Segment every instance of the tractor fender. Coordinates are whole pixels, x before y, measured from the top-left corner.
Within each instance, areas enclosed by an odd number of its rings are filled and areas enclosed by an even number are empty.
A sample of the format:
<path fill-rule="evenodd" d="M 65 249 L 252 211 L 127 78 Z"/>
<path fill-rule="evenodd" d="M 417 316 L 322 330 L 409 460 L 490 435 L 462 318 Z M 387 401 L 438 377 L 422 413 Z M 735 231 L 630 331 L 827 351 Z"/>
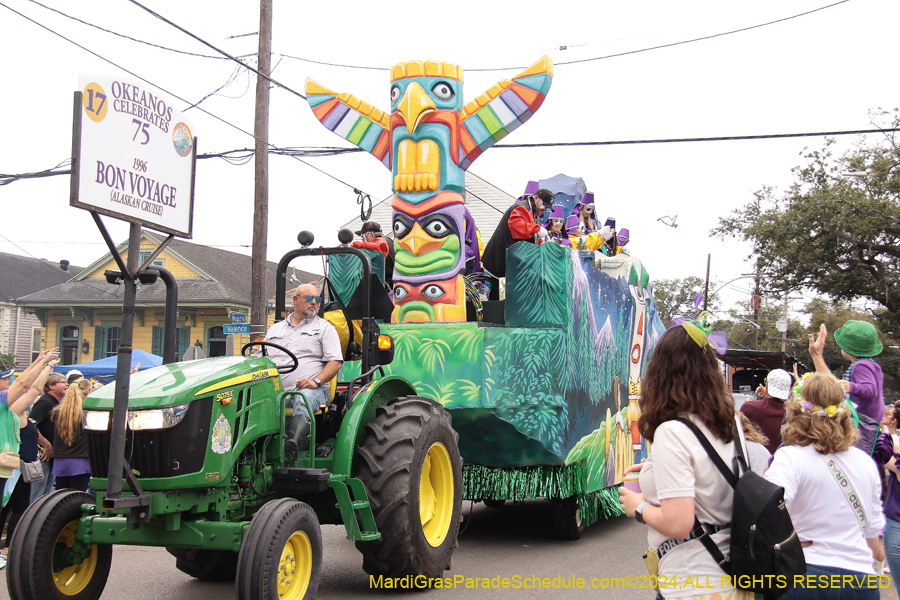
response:
<path fill-rule="evenodd" d="M 352 476 L 352 469 L 356 449 L 363 441 L 365 434 L 365 425 L 375 420 L 375 407 L 386 405 L 397 398 L 416 394 L 416 390 L 411 383 L 401 376 L 392 375 L 375 381 L 369 385 L 354 398 L 352 405 L 345 415 L 340 429 L 337 435 L 332 471 L 336 475 Z"/>

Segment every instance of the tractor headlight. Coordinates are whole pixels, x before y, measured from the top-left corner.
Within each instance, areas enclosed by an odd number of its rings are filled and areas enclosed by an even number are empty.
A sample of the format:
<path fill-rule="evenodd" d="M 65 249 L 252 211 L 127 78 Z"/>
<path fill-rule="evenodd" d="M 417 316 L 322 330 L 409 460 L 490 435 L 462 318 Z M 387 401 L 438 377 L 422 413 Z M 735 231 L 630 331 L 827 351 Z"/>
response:
<path fill-rule="evenodd" d="M 129 411 L 127 420 L 129 428 L 133 430 L 149 430 L 170 428 L 181 422 L 186 414 L 190 404 L 183 404 L 176 406 L 151 410 Z"/>
<path fill-rule="evenodd" d="M 88 411 L 86 409 L 83 413 L 83 429 L 93 431 L 108 431 L 111 412 L 107 411 Z"/>

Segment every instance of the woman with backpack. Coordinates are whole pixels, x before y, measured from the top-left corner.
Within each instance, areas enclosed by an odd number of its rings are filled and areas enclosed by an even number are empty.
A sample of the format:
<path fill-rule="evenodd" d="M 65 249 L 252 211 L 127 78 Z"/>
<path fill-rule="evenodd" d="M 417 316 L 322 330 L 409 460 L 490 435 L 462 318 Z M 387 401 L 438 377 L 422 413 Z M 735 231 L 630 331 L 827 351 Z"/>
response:
<path fill-rule="evenodd" d="M 804 549 L 807 571 L 803 581 L 812 585 L 795 585 L 782 599 L 789 600 L 823 597 L 822 581 L 835 581 L 834 575 L 840 575 L 841 588 L 827 590 L 830 598 L 862 599 L 879 597 L 878 587 L 867 587 L 875 572 L 872 560 L 885 561 L 885 553 L 879 535 L 885 522 L 882 514 L 880 477 L 871 458 L 854 446 L 858 436 L 849 408 L 844 401 L 844 390 L 840 382 L 831 375 L 816 373 L 803 378 L 794 393 L 794 398 L 786 403 L 786 423 L 782 430 L 783 446 L 778 449 L 765 478 L 784 488 L 784 500 Z"/>
<path fill-rule="evenodd" d="M 695 516 L 718 549 L 727 556 L 729 552 L 733 490 L 689 426 L 675 419 L 686 418 L 703 433 L 724 463 L 731 466 L 735 451 L 736 412 L 710 341 L 710 328 L 704 323 L 685 318 L 661 337 L 653 353 L 643 383 L 638 426 L 642 435 L 654 445 L 645 463 L 631 467 L 626 472 L 640 470 L 640 493 L 621 488 L 621 503 L 627 515 L 649 525 L 648 537 L 649 547 L 645 560 L 651 575 L 657 570 L 661 597 L 670 599 L 717 595 L 721 600 L 753 600 L 754 593 L 733 588 L 722 570 L 699 538 L 694 535 Z"/>

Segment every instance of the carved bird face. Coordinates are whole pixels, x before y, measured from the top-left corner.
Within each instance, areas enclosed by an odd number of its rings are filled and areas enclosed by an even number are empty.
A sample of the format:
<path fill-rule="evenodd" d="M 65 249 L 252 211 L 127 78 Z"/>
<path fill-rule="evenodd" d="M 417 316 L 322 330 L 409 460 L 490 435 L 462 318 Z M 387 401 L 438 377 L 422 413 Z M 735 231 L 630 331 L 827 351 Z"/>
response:
<path fill-rule="evenodd" d="M 465 291 L 462 274 L 449 279 L 443 280 L 433 280 L 417 285 L 403 282 L 395 284 L 393 291 L 395 307 L 392 316 L 392 322 L 445 322 L 465 320 Z"/>
<path fill-rule="evenodd" d="M 464 185 L 464 172 L 458 165 L 458 134 L 459 114 L 463 107 L 462 70 L 452 63 L 432 61 L 412 61 L 396 65 L 392 70 L 390 127 L 392 143 L 394 190 L 399 197 L 412 204 L 419 204 L 443 190 L 462 192 Z"/>
<path fill-rule="evenodd" d="M 464 268 L 464 254 L 461 250 L 464 233 L 464 224 L 463 207 L 459 204 L 452 204 L 415 216 L 395 209 L 393 222 L 395 258 L 395 272 L 400 278 L 407 277 L 454 275 Z"/>

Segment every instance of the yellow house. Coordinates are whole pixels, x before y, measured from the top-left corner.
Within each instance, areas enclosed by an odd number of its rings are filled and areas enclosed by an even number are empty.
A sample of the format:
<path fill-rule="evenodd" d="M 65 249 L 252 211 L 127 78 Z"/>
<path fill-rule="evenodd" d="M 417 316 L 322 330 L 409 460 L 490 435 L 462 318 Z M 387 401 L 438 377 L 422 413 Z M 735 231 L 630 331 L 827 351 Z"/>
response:
<path fill-rule="evenodd" d="M 190 243 L 176 238 L 171 241 L 154 261 L 154 266 L 163 267 L 172 273 L 178 285 L 176 360 L 180 360 L 189 346 L 199 344 L 208 357 L 238 354 L 242 345 L 250 340 L 249 335 L 225 335 L 224 326 L 232 323 L 232 313 L 246 314 L 249 322 L 252 277 L 250 256 Z M 119 269 L 109 252 L 66 282 L 20 298 L 18 302 L 25 310 L 37 316 L 42 327 L 42 348 L 60 346 L 62 364 L 81 364 L 117 354 L 121 330 L 123 300 L 121 286 L 108 284 L 103 272 Z M 166 288 L 160 279 L 152 285 L 138 285 L 134 322 L 133 347 L 162 356 Z M 151 255 L 164 238 L 144 230 L 140 246 L 140 262 Z M 266 261 L 266 298 L 273 298 L 275 291 L 276 263 Z M 292 269 L 292 286 L 317 280 L 320 276 Z M 117 249 L 127 262 L 127 241 Z M 267 326 L 273 322 L 273 305 L 269 312 Z"/>

